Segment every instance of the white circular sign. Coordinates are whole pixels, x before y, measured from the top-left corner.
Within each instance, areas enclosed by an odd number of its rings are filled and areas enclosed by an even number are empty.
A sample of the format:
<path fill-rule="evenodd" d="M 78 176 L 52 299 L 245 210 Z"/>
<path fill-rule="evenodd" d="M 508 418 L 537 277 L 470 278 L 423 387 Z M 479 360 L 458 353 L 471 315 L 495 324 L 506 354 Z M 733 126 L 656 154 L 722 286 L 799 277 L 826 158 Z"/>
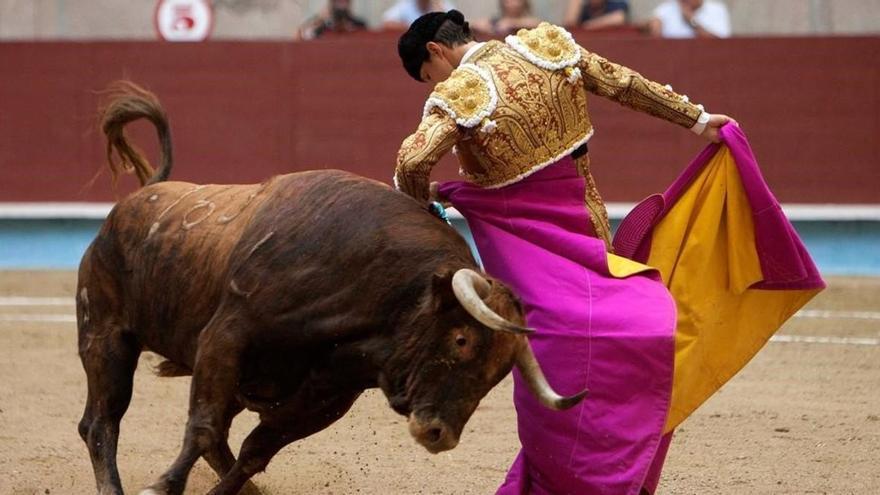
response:
<path fill-rule="evenodd" d="M 155 24 L 160 37 L 167 41 L 203 41 L 209 37 L 213 27 L 213 11 L 207 0 L 159 0 L 155 13 Z"/>

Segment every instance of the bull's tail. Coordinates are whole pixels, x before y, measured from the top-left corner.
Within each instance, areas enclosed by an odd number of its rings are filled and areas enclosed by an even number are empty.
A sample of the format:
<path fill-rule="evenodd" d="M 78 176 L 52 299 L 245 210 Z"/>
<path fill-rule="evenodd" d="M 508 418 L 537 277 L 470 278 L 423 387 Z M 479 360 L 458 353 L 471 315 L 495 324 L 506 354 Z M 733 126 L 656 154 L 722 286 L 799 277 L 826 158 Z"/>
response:
<path fill-rule="evenodd" d="M 129 81 L 116 81 L 105 90 L 106 100 L 100 111 L 101 127 L 107 139 L 107 154 L 108 164 L 115 184 L 120 172 L 134 173 L 142 186 L 164 181 L 169 178 L 173 162 L 170 131 L 167 117 L 157 97 L 152 93 Z M 142 152 L 128 141 L 124 131 L 125 124 L 145 117 L 155 126 L 161 147 L 161 161 L 159 169 L 155 171 Z"/>

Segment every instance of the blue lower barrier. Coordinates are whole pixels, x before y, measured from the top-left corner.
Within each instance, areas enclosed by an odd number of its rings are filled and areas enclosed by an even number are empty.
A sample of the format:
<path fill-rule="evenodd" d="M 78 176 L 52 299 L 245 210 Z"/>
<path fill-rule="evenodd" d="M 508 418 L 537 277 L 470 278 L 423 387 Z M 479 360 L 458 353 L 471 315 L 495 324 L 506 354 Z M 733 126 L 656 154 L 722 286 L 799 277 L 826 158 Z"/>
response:
<path fill-rule="evenodd" d="M 102 221 L 91 219 L 0 219 L 0 269 L 76 269 L 83 253 L 98 231 Z M 813 220 L 793 222 L 821 271 L 828 275 L 867 275 L 880 276 L 880 221 L 866 220 Z M 465 223 L 460 217 L 452 217 L 453 225 L 472 243 L 472 239 Z"/>

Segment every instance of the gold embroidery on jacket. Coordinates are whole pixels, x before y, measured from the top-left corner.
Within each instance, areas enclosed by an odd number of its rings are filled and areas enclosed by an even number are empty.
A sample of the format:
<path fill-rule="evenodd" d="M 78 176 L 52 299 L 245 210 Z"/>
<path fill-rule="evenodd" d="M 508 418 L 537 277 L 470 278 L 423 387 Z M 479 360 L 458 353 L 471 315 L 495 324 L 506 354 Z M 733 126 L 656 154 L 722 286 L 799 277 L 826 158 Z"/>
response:
<path fill-rule="evenodd" d="M 471 163 L 461 162 L 464 177 L 484 187 L 499 187 L 520 179 L 526 175 L 565 156 L 587 140 L 592 130 L 586 110 L 586 94 L 582 88 L 568 83 L 564 72 L 544 70 L 520 56 L 508 46 L 492 40 L 472 57 L 475 64 L 490 67 L 499 102 L 490 117 L 497 125 L 495 132 L 487 133 L 465 130 L 464 134 L 468 139 L 459 142 L 460 156 L 472 157 Z"/>
<path fill-rule="evenodd" d="M 402 191 L 421 201 L 429 201 L 430 172 L 432 168 L 440 158 L 454 146 L 459 136 L 457 125 L 448 114 L 435 110 L 422 120 L 416 132 L 405 139 L 398 153 L 397 165 L 394 178 L 396 187 Z"/>
<path fill-rule="evenodd" d="M 580 57 L 579 48 L 570 33 L 560 27 L 542 21 L 536 29 L 520 29 L 516 35 L 509 36 L 504 40 L 521 55 L 528 60 L 538 66 L 550 70 L 558 70 L 575 65 Z"/>
<path fill-rule="evenodd" d="M 497 104 L 497 96 L 489 74 L 486 70 L 471 64 L 464 64 L 452 72 L 448 79 L 437 84 L 428 99 L 424 111 L 424 115 L 428 115 L 433 109 L 438 107 L 445 111 L 460 125 L 466 127 L 473 127 L 493 112 Z"/>
<path fill-rule="evenodd" d="M 598 191 L 590 170 L 590 163 L 589 154 L 577 158 L 575 162 L 580 175 L 584 177 L 585 181 L 585 205 L 590 215 L 590 219 L 597 237 L 605 242 L 606 248 L 609 252 L 613 252 L 611 230 L 607 212 L 605 205 Z"/>
<path fill-rule="evenodd" d="M 615 101 L 622 105 L 669 121 L 687 128 L 693 127 L 702 111 L 700 107 L 691 103 L 684 97 L 675 93 L 664 86 L 645 78 L 635 71 L 614 63 L 581 48 L 581 60 L 578 66 L 582 72 L 586 89 L 591 92 Z"/>

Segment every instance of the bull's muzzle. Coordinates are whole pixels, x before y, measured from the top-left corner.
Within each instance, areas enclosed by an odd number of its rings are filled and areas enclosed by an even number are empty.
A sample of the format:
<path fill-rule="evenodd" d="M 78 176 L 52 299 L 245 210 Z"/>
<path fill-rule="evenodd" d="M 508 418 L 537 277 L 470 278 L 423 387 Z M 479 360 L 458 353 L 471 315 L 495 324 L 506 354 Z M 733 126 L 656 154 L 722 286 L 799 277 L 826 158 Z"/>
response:
<path fill-rule="evenodd" d="M 433 454 L 449 450 L 455 448 L 459 442 L 459 436 L 447 425 L 441 420 L 437 418 L 426 419 L 420 418 L 416 413 L 409 416 L 409 431 L 415 440 Z"/>

